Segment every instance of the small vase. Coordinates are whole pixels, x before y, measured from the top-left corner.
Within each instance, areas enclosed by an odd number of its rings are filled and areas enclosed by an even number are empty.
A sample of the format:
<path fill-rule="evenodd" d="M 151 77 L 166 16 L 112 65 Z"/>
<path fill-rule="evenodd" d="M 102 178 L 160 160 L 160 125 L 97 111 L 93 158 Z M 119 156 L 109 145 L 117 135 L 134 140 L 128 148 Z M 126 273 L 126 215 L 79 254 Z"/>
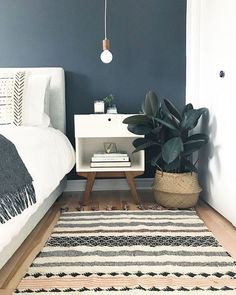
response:
<path fill-rule="evenodd" d="M 110 114 L 117 114 L 117 110 L 116 105 L 113 105 L 107 108 L 107 113 Z"/>

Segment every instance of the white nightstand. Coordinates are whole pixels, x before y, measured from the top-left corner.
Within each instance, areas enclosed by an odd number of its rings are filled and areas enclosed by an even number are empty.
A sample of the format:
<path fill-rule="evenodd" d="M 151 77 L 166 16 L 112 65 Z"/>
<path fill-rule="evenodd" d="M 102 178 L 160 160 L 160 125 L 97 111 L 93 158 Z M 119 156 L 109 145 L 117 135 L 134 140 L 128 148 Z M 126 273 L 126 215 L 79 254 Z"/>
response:
<path fill-rule="evenodd" d="M 132 143 L 135 138 L 143 137 L 144 136 L 139 136 L 132 133 L 127 130 L 127 125 L 122 123 L 125 118 L 130 116 L 130 114 L 93 114 L 89 115 L 74 115 L 75 132 L 76 154 L 76 170 L 77 174 L 87 178 L 86 186 L 83 198 L 83 204 L 85 205 L 88 203 L 90 195 L 95 179 L 101 177 L 105 178 L 108 177 L 126 177 L 133 197 L 136 203 L 141 203 L 137 193 L 134 178 L 139 175 L 143 174 L 145 167 L 144 151 L 142 151 L 132 154 L 134 148 Z M 120 150 L 125 151 L 130 155 L 131 167 L 113 167 L 91 168 L 90 163 L 92 155 L 96 152 L 104 150 L 104 142 L 112 142 L 116 143 L 117 149 Z"/>

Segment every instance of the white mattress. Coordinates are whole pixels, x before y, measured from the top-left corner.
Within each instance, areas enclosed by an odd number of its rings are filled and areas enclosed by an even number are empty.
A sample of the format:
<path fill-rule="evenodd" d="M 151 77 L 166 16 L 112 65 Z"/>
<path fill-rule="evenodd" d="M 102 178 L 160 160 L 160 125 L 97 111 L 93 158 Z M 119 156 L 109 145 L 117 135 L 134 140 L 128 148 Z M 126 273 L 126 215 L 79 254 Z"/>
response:
<path fill-rule="evenodd" d="M 65 135 L 58 130 L 49 127 L 45 128 L 37 127 L 6 127 L 0 126 L 0 133 L 14 143 L 21 157 L 33 179 L 33 184 L 35 189 L 37 202 L 28 208 L 19 215 L 6 222 L 5 224 L 0 224 L 1 239 L 0 240 L 0 253 L 13 239 L 17 237 L 20 228 L 21 228 L 26 224 L 30 217 L 59 184 L 65 175 L 73 168 L 75 161 L 75 154 L 73 148 Z"/>

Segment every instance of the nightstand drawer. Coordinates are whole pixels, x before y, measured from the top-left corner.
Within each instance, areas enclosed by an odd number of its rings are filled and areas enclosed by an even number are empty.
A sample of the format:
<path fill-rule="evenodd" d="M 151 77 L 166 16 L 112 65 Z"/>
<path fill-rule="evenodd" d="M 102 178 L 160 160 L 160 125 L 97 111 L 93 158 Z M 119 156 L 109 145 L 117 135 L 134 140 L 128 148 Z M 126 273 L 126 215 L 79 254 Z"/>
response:
<path fill-rule="evenodd" d="M 131 116 L 126 114 L 94 114 L 90 115 L 75 115 L 75 137 L 79 138 L 96 137 L 136 137 L 138 136 L 132 133 L 127 130 L 127 125 L 122 123 L 125 118 Z"/>

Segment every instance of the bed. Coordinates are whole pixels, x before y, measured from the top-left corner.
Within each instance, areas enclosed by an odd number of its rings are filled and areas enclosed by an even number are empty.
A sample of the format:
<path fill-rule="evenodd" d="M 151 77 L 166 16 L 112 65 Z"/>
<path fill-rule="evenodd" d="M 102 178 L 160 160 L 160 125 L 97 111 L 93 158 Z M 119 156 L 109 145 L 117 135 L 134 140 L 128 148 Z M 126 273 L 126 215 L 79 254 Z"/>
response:
<path fill-rule="evenodd" d="M 65 132 L 65 89 L 64 70 L 61 68 L 33 68 L 15 69 L 1 68 L 0 72 L 21 70 L 28 71 L 32 74 L 49 75 L 51 80 L 48 91 L 49 95 L 49 114 L 51 121 L 51 127 L 19 126 L 0 126 L 0 133 L 15 144 L 19 154 L 33 179 L 33 183 L 36 195 L 36 203 L 26 209 L 20 214 L 0 225 L 0 231 L 1 235 L 0 244 L 0 270 L 9 259 L 50 208 L 58 197 L 63 192 L 66 182 L 66 174 L 73 168 L 75 161 L 74 151 L 69 141 L 64 134 Z"/>

